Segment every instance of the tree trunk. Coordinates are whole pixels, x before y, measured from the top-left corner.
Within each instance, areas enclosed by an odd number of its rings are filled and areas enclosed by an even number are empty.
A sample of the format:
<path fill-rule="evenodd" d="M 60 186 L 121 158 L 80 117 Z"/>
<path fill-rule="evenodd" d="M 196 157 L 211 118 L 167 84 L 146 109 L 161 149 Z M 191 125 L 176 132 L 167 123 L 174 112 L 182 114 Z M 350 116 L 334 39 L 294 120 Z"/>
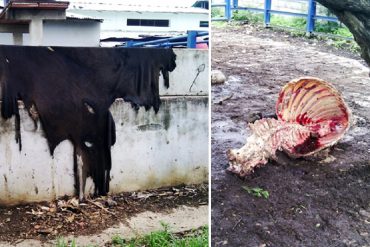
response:
<path fill-rule="evenodd" d="M 370 67 L 370 0 L 316 0 L 321 4 L 331 10 L 339 19 L 342 22 L 347 26 L 352 33 L 356 41 L 361 48 L 361 54 L 364 59 Z"/>

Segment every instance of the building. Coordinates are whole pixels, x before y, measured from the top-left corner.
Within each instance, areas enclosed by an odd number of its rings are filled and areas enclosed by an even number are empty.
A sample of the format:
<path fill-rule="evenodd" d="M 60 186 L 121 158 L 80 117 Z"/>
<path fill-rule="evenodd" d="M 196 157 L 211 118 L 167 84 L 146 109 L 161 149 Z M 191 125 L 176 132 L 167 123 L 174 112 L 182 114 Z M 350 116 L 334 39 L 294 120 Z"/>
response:
<path fill-rule="evenodd" d="M 145 35 L 164 35 L 169 36 L 183 34 L 190 30 L 199 30 L 208 31 L 209 11 L 206 9 L 187 6 L 158 6 L 154 3 L 150 5 L 139 5 L 132 2 L 119 3 L 115 2 L 107 2 L 95 3 L 97 2 L 71 2 L 67 11 L 69 13 L 85 15 L 104 20 L 101 26 L 101 39 L 116 37 L 136 38 Z"/>
<path fill-rule="evenodd" d="M 96 19 L 74 14 L 66 13 L 66 9 L 69 7 L 69 2 L 57 1 L 47 1 L 13 0 L 6 4 L 0 15 L 0 44 L 6 45 L 59 46 L 73 46 L 88 47 L 100 45 L 100 27 L 102 20 Z"/>

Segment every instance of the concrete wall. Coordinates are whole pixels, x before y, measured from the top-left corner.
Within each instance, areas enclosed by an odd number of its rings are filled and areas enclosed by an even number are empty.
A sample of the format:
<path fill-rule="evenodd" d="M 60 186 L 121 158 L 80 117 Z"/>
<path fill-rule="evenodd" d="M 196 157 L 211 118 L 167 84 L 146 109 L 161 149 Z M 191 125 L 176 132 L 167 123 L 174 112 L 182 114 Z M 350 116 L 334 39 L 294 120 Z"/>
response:
<path fill-rule="evenodd" d="M 69 20 L 65 21 L 44 21 L 44 26 L 43 45 L 49 46 L 71 46 L 90 47 L 99 46 L 100 40 L 100 22 L 96 22 L 81 20 Z"/>
<path fill-rule="evenodd" d="M 54 20 L 44 21 L 43 25 L 42 46 L 68 46 L 91 47 L 95 47 L 99 46 L 100 42 L 100 27 L 101 23 L 96 21 L 76 20 L 71 19 L 69 20 Z M 0 45 L 14 45 L 12 34 L 6 33 L 0 33 Z M 23 33 L 23 45 L 30 45 L 30 33 Z"/>
<path fill-rule="evenodd" d="M 156 115 L 153 110 L 147 112 L 142 108 L 137 113 L 131 109 L 131 105 L 118 99 L 110 108 L 116 123 L 117 133 L 117 142 L 112 149 L 111 192 L 116 193 L 126 191 L 131 191 L 187 183 L 200 183 L 208 180 L 208 171 L 208 58 L 207 51 L 183 49 L 175 51 L 177 55 L 177 68 L 170 76 L 170 87 L 168 91 L 161 89 L 162 103 L 160 110 Z M 20 152 L 14 138 L 14 118 L 6 121 L 0 119 L 0 204 L 14 204 L 24 202 L 51 200 L 64 195 L 73 195 L 74 189 L 72 146 L 68 141 L 64 141 L 56 148 L 54 158 L 50 157 L 47 142 L 40 127 L 36 129 L 27 112 L 21 109 L 21 129 L 23 148 Z M 205 64 L 205 70 L 200 73 L 192 92 L 188 91 L 196 75 L 199 64 Z M 90 179 L 86 187 L 86 191 L 92 191 L 92 183 Z"/>

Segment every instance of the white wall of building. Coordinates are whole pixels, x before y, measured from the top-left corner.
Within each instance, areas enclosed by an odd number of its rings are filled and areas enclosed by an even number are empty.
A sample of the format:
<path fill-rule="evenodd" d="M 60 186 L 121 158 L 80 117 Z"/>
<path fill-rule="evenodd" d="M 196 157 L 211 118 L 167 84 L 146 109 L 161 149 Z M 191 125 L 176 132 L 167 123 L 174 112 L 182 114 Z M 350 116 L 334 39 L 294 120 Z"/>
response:
<path fill-rule="evenodd" d="M 76 9 L 72 9 L 67 12 L 88 16 L 99 19 L 104 19 L 104 20 L 101 26 L 102 38 L 106 38 L 111 36 L 111 34 L 116 35 L 119 37 L 130 35 L 130 33 L 163 33 L 180 32 L 184 33 L 189 30 L 202 30 L 207 31 L 208 27 L 200 27 L 200 21 L 208 21 L 208 13 L 164 13 L 142 12 L 134 12 L 114 11 L 100 10 L 102 11 L 82 9 L 80 10 Z M 157 27 L 135 26 L 127 26 L 127 19 L 154 19 L 169 20 L 169 27 Z"/>
<path fill-rule="evenodd" d="M 95 47 L 99 46 L 100 40 L 100 27 L 101 23 L 97 21 L 77 20 L 72 19 L 68 20 L 56 20 L 44 21 L 43 26 L 43 31 L 42 46 L 67 46 L 90 47 Z M 12 34 L 6 33 L 0 33 L 0 45 L 14 45 Z M 29 33 L 23 33 L 23 45 L 30 45 L 30 37 Z"/>
<path fill-rule="evenodd" d="M 159 112 L 155 114 L 153 110 L 147 111 L 142 108 L 136 113 L 128 103 L 118 99 L 110 108 L 116 123 L 117 142 L 112 148 L 112 164 L 110 188 L 112 193 L 140 190 L 181 184 L 200 183 L 208 180 L 208 116 L 208 52 L 203 50 L 181 49 L 176 49 L 177 61 L 177 67 L 174 72 L 170 74 L 170 89 L 161 88 L 162 102 Z M 54 159 L 50 156 L 46 140 L 40 127 L 35 130 L 34 124 L 25 110 L 21 109 L 21 131 L 23 147 L 21 153 L 14 138 L 15 133 L 14 119 L 4 120 L 0 118 L 0 204 L 10 205 L 25 202 L 52 200 L 62 195 L 74 195 L 73 158 L 72 145 L 67 141 L 62 142 L 55 150 Z M 205 69 L 197 79 L 192 92 L 188 90 L 193 82 L 196 75 L 199 64 L 205 64 Z M 90 179 L 86 187 L 87 191 L 92 191 L 92 183 Z"/>
<path fill-rule="evenodd" d="M 13 38 L 12 34 L 8 33 L 0 33 L 0 44 L 3 45 L 11 45 L 15 44 L 13 42 Z"/>
<path fill-rule="evenodd" d="M 69 46 L 90 47 L 99 46 L 100 40 L 100 22 L 95 21 L 73 20 L 69 20 L 65 21 L 44 21 L 44 26 L 43 45 L 51 46 Z"/>

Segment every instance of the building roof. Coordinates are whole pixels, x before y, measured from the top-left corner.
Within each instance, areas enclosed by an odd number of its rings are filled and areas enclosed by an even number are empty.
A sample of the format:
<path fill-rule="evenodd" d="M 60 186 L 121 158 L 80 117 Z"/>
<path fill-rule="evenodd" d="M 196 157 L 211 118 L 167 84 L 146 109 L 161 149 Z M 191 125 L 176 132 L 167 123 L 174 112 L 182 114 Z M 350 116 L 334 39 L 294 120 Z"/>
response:
<path fill-rule="evenodd" d="M 87 16 L 79 14 L 71 13 L 67 11 L 66 13 L 66 17 L 67 19 L 78 20 L 89 20 L 103 22 L 103 19 L 100 19 Z"/>
<path fill-rule="evenodd" d="M 112 11 L 135 12 L 145 12 L 168 13 L 186 13 L 203 14 L 208 15 L 208 10 L 200 8 L 189 7 L 181 6 L 165 6 L 161 5 L 159 6 L 154 3 L 150 5 L 130 4 L 102 2 L 71 2 L 69 8 L 69 9 L 74 10 L 72 9 L 87 10 L 108 11 Z"/>
<path fill-rule="evenodd" d="M 67 9 L 69 4 L 69 2 L 61 1 L 34 1 L 26 0 L 24 1 L 10 1 L 6 7 L 15 8 L 28 8 L 47 9 Z"/>
<path fill-rule="evenodd" d="M 0 19 L 6 18 L 6 16 L 7 12 L 13 9 L 27 9 L 48 10 L 65 10 L 69 7 L 69 2 L 62 1 L 58 1 L 38 0 L 39 1 L 31 0 L 15 0 L 11 1 L 3 8 L 1 13 L 0 14 Z"/>

